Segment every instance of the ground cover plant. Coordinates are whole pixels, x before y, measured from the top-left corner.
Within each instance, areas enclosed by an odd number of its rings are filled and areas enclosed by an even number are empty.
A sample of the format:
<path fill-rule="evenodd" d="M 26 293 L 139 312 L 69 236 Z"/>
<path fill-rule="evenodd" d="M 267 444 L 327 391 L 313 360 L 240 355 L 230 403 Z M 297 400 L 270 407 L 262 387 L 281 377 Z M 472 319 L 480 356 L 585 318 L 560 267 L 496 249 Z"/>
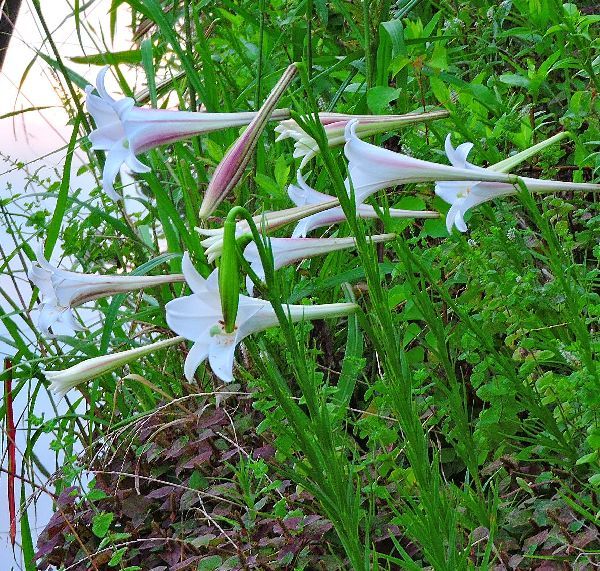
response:
<path fill-rule="evenodd" d="M 27 569 L 209 570 L 213 569 L 593 569 L 600 559 L 597 488 L 600 484 L 598 235 L 600 19 L 593 4 L 546 0 L 461 3 L 318 0 L 294 2 L 120 0 L 112 2 L 112 32 L 131 36 L 131 50 L 79 54 L 75 61 L 91 65 L 89 78 L 74 72 L 48 32 L 48 52 L 39 54 L 54 70 L 72 119 L 72 134 L 59 180 L 33 179 L 44 191 L 34 196 L 13 188 L 0 204 L 14 247 L 3 253 L 3 272 L 32 281 L 31 295 L 16 302 L 6 293 L 2 338 L 14 350 L 5 363 L 3 408 L 15 525 L 20 525 Z M 54 497 L 55 513 L 34 544 L 24 508 L 29 500 L 14 489 L 37 478 L 36 439 L 51 432 L 63 465 L 37 491 Z M 11 398 L 29 390 L 28 446 L 16 471 Z M 71 159 L 75 148 L 86 151 L 94 188 L 78 189 L 71 184 Z M 53 417 L 36 415 L 36 398 L 43 390 L 65 399 L 68 411 Z M 90 33 L 83 4 L 75 2 L 71 23 L 79 36 Z M 33 1 L 43 27 L 46 4 Z"/>

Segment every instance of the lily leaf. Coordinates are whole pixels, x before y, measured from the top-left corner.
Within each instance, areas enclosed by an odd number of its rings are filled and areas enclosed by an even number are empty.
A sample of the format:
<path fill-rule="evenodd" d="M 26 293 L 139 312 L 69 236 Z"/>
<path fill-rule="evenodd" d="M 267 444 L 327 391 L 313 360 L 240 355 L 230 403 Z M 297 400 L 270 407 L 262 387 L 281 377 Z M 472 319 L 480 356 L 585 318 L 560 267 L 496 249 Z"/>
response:
<path fill-rule="evenodd" d="M 142 60 L 141 50 L 127 50 L 125 51 L 100 53 L 81 56 L 76 56 L 68 58 L 74 63 L 81 64 L 97 65 L 100 66 L 122 64 L 139 64 Z"/>

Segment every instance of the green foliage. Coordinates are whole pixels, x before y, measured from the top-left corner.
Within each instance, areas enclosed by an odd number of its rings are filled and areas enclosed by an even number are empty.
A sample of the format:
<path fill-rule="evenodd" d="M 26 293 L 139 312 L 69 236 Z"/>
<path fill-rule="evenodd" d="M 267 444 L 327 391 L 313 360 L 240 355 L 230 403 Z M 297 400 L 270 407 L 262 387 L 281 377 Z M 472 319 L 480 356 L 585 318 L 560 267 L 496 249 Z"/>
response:
<path fill-rule="evenodd" d="M 376 145 L 442 163 L 445 136 L 475 143 L 469 161 L 486 167 L 565 129 L 570 136 L 529 159 L 516 174 L 580 182 L 594 180 L 600 168 L 599 17 L 590 6 L 547 0 L 453 3 L 368 1 L 176 2 L 114 0 L 111 15 L 114 34 L 124 34 L 129 23 L 144 40 L 125 51 L 88 54 L 71 59 L 93 65 L 110 64 L 123 92 L 159 109 L 177 102 L 181 110 L 256 111 L 291 60 L 301 62 L 299 78 L 282 99 L 322 149 L 305 172 L 310 186 L 339 198 L 348 222 L 322 231 L 325 236 L 356 236 L 357 250 L 337 252 L 267 274 L 258 291 L 275 307 L 282 327 L 248 338 L 238 353 L 237 384 L 222 389 L 206 364 L 200 367 L 192 384 L 183 379 L 184 344 L 153 355 L 69 393 L 66 413 L 50 419 L 36 416 L 35 396 L 30 401 L 27 463 L 35 465 L 35 441 L 41 432 L 51 433 L 64 462 L 56 480 L 57 504 L 76 524 L 50 523 L 37 549 L 47 547 L 41 562 L 61 566 L 97 551 L 100 565 L 133 571 L 159 563 L 169 541 L 184 545 L 177 554 L 198 569 L 252 568 L 248 560 L 298 570 L 324 561 L 328 569 L 485 569 L 508 564 L 531 570 L 542 560 L 590 566 L 599 548 L 597 488 L 600 484 L 598 240 L 600 213 L 595 195 L 567 193 L 532 197 L 526 190 L 471 210 L 468 235 L 448 234 L 443 218 L 420 221 L 389 219 L 387 208 L 448 210 L 427 183 L 388 189 L 370 199 L 381 211 L 380 221 L 359 220 L 344 188 L 345 164 L 341 150 L 327 148 L 314 112 L 394 114 L 444 107 L 449 118 L 374 137 Z M 109 200 L 99 186 L 88 193 L 72 187 L 70 158 L 78 143 L 89 158 L 85 169 L 98 180 L 105 159 L 84 140 L 91 127 L 79 104 L 85 80 L 66 66 L 55 50 L 39 56 L 58 73 L 74 123 L 63 173 L 45 175 L 15 161 L 41 192 L 11 195 L 0 203 L 0 213 L 14 245 L 1 253 L 2 269 L 13 274 L 20 258 L 33 260 L 32 238 L 42 239 L 49 255 L 61 238 L 66 267 L 89 273 L 148 275 L 180 271 L 180 255 L 187 250 L 202 276 L 212 271 L 200 243 L 198 209 L 212 172 L 239 132 L 230 129 L 151 150 L 141 158 L 153 172 L 136 177 L 135 211 Z M 25 303 L 16 302 L 3 288 L 2 339 L 14 351 L 14 392 L 46 390 L 41 369 L 65 368 L 85 358 L 128 349 L 168 333 L 163 306 L 187 290 L 179 283 L 93 302 L 99 317 L 86 333 L 51 341 L 31 334 L 36 291 Z M 219 228 L 234 204 L 259 213 L 291 207 L 285 191 L 297 167 L 289 141 L 275 143 L 272 129 L 266 129 L 246 177 L 207 225 Z M 361 311 L 345 320 L 293 325 L 287 320 L 286 303 L 327 303 L 356 300 Z M 397 239 L 384 247 L 373 247 L 368 235 L 395 231 Z M 88 32 L 83 6 L 76 2 L 73 20 L 79 35 Z M 85 495 L 78 482 L 85 471 L 100 473 Z M 134 542 L 156 540 L 160 529 L 162 545 L 146 551 Z M 141 85 L 128 84 L 131 68 L 143 71 Z M 125 22 L 118 6 L 131 8 L 131 22 Z M 289 226 L 272 234 L 288 237 Z M 75 484 L 81 495 L 68 495 Z"/>

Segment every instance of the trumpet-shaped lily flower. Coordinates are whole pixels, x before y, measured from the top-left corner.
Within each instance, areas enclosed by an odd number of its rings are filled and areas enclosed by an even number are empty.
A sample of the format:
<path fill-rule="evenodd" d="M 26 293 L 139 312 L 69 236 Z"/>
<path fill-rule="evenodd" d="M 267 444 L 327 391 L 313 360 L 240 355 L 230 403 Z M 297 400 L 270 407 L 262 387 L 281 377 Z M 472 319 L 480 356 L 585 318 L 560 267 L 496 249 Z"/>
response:
<path fill-rule="evenodd" d="M 285 71 L 246 130 L 230 148 L 225 155 L 215 170 L 208 186 L 201 205 L 199 214 L 200 218 L 206 218 L 212 213 L 227 195 L 237 184 L 242 177 L 257 144 L 259 138 L 277 103 L 293 79 L 297 70 L 296 65 L 292 64 Z"/>
<path fill-rule="evenodd" d="M 130 96 L 116 100 L 105 89 L 105 77 L 108 70 L 108 65 L 99 72 L 96 84 L 98 95 L 92 94 L 93 88 L 90 84 L 86 88 L 86 107 L 98 127 L 88 135 L 94 149 L 107 151 L 107 155 L 102 178 L 103 189 L 112 199 L 117 200 L 121 198 L 114 189 L 114 182 L 123 164 L 127 165 L 132 172 L 139 173 L 149 172 L 149 167 L 138 160 L 137 155 L 155 147 L 201 134 L 229 127 L 237 127 L 248 125 L 256 116 L 256 112 L 224 113 L 189 112 L 135 107 L 135 101 Z M 271 119 L 280 120 L 289 117 L 289 110 L 275 110 Z"/>
<path fill-rule="evenodd" d="M 194 294 L 169 301 L 166 306 L 166 317 L 169 328 L 194 343 L 185 361 L 184 370 L 186 378 L 191 381 L 198 366 L 207 359 L 215 375 L 224 382 L 232 382 L 235 348 L 247 336 L 278 325 L 279 321 L 270 303 L 263 300 L 240 295 L 239 304 L 234 331 L 229 334 L 225 332 L 218 283 L 217 269 L 206 279 L 202 278 L 194 268 L 188 256 L 184 255 L 182 266 L 186 281 Z M 293 322 L 350 315 L 358 308 L 353 303 L 339 303 L 322 305 L 287 305 L 284 309 Z"/>
<path fill-rule="evenodd" d="M 61 398 L 71 389 L 80 384 L 112 371 L 144 356 L 161 349 L 184 341 L 184 337 L 175 337 L 121 352 L 87 359 L 65 370 L 51 371 L 44 371 L 45 378 L 51 383 L 50 389 Z"/>
<path fill-rule="evenodd" d="M 356 129 L 356 134 L 359 138 L 363 138 L 396 129 L 405 126 L 446 117 L 449 112 L 442 110 L 423 113 L 411 113 L 403 115 L 348 115 L 333 113 L 319 113 L 319 118 L 324 128 L 329 147 L 336 147 L 345 143 L 345 128 L 350 120 L 360 120 Z M 319 147 L 314 138 L 303 130 L 293 119 L 288 119 L 279 123 L 275 130 L 279 134 L 276 141 L 280 141 L 289 138 L 295 139 L 293 158 L 302 158 L 299 169 L 303 169 L 310 160 L 319 153 Z"/>
<path fill-rule="evenodd" d="M 121 276 L 78 273 L 57 268 L 44 259 L 41 246 L 36 253 L 37 259 L 37 264 L 32 264 L 27 276 L 40 291 L 41 303 L 38 326 L 42 332 L 51 337 L 50 328 L 56 324 L 61 324 L 75 331 L 81 331 L 85 329 L 76 320 L 71 309 L 87 302 L 116 294 L 129 292 L 173 282 L 184 281 L 184 275 L 139 276 Z"/>
<path fill-rule="evenodd" d="M 266 231 L 272 230 L 314 214 L 337 206 L 339 202 L 336 197 L 326 196 L 327 200 L 321 201 L 317 204 L 309 204 L 298 207 L 265 213 L 260 215 L 254 216 L 253 220 L 259 230 Z M 205 254 L 210 264 L 222 255 L 224 228 L 210 229 L 195 228 L 199 233 L 207 237 L 200 243 L 205 249 Z M 242 220 L 236 223 L 236 238 L 250 233 L 250 228 L 246 221 Z"/>
<path fill-rule="evenodd" d="M 474 165 L 467 161 L 467 157 L 473 146 L 472 143 L 464 143 L 455 148 L 451 144 L 450 134 L 445 140 L 445 150 L 451 164 L 457 168 L 471 170 L 473 181 L 437 181 L 435 187 L 435 193 L 452 206 L 446 215 L 446 225 L 449 233 L 454 225 L 461 233 L 468 230 L 463 216 L 469 209 L 487 201 L 500 197 L 516 194 L 519 190 L 512 184 L 493 182 L 481 182 L 481 176 L 490 172 L 497 172 L 505 168 L 510 168 L 531 155 L 530 149 L 519 153 L 523 158 L 517 155 L 486 169 Z M 546 192 L 575 190 L 586 191 L 600 191 L 600 184 L 575 183 L 520 177 L 531 192 Z M 546 145 L 555 141 L 550 139 L 535 146 Z"/>
<path fill-rule="evenodd" d="M 348 163 L 349 178 L 346 183 L 349 190 L 352 184 L 357 205 L 361 203 L 369 196 L 378 190 L 402 184 L 421 182 L 445 180 L 450 181 L 468 181 L 473 179 L 473 172 L 471 168 L 444 165 L 415 158 L 376 146 L 360 140 L 356 134 L 357 121 L 350 121 L 346 127 L 345 134 L 346 138 L 345 153 Z M 516 177 L 512 175 L 485 170 L 478 175 L 482 181 L 494 182 L 515 183 Z"/>
<path fill-rule="evenodd" d="M 346 217 L 342 208 L 338 206 L 301 219 L 292 233 L 293 238 L 306 237 L 308 233 L 314 229 L 346 221 Z M 297 175 L 298 185 L 289 185 L 288 190 L 289 197 L 297 206 L 316 205 L 332 200 L 334 197 L 312 189 L 306 182 L 299 169 Z M 391 208 L 388 212 L 391 218 L 438 218 L 439 214 L 435 211 L 419 211 Z M 378 218 L 377 212 L 373 206 L 361 204 L 356 207 L 356 216 L 363 219 L 374 219 Z"/>
<path fill-rule="evenodd" d="M 273 258 L 275 270 L 298 261 L 308 258 L 355 247 L 356 239 L 352 237 L 345 238 L 270 238 L 269 245 Z M 264 281 L 265 271 L 256 244 L 252 242 L 244 249 L 244 257 L 258 277 Z M 396 235 L 392 233 L 371 236 L 370 239 L 374 244 L 394 239 Z M 246 282 L 248 293 L 253 295 L 254 284 L 248 275 Z"/>

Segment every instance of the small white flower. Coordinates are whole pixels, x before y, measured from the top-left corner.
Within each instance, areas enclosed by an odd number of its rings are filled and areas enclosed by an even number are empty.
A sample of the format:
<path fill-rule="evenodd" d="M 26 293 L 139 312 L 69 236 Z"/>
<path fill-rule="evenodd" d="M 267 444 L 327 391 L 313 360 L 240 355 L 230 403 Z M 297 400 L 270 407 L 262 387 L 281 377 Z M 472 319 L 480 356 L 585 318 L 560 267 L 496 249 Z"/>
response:
<path fill-rule="evenodd" d="M 166 306 L 166 319 L 169 326 L 176 333 L 194 342 L 184 364 L 184 374 L 190 382 L 198 366 L 207 359 L 214 374 L 224 382 L 231 382 L 233 378 L 233 365 L 236 346 L 248 336 L 279 324 L 276 314 L 268 301 L 240 295 L 234 332 L 225 333 L 218 282 L 217 269 L 206 280 L 197 273 L 186 252 L 183 259 L 182 266 L 185 278 L 193 293 L 170 301 Z M 350 303 L 315 305 L 287 305 L 284 309 L 293 322 L 331 317 L 345 316 L 355 311 L 357 306 Z"/>
<path fill-rule="evenodd" d="M 53 337 L 50 328 L 57 324 L 61 324 L 74 331 L 81 331 L 86 330 L 76 320 L 71 309 L 85 303 L 104 297 L 183 280 L 183 275 L 141 276 L 123 276 L 87 274 L 63 270 L 52 265 L 44 257 L 41 245 L 36 252 L 37 264 L 32 264 L 28 272 L 28 277 L 40 291 L 41 302 L 38 326 L 41 331 L 48 336 Z"/>

